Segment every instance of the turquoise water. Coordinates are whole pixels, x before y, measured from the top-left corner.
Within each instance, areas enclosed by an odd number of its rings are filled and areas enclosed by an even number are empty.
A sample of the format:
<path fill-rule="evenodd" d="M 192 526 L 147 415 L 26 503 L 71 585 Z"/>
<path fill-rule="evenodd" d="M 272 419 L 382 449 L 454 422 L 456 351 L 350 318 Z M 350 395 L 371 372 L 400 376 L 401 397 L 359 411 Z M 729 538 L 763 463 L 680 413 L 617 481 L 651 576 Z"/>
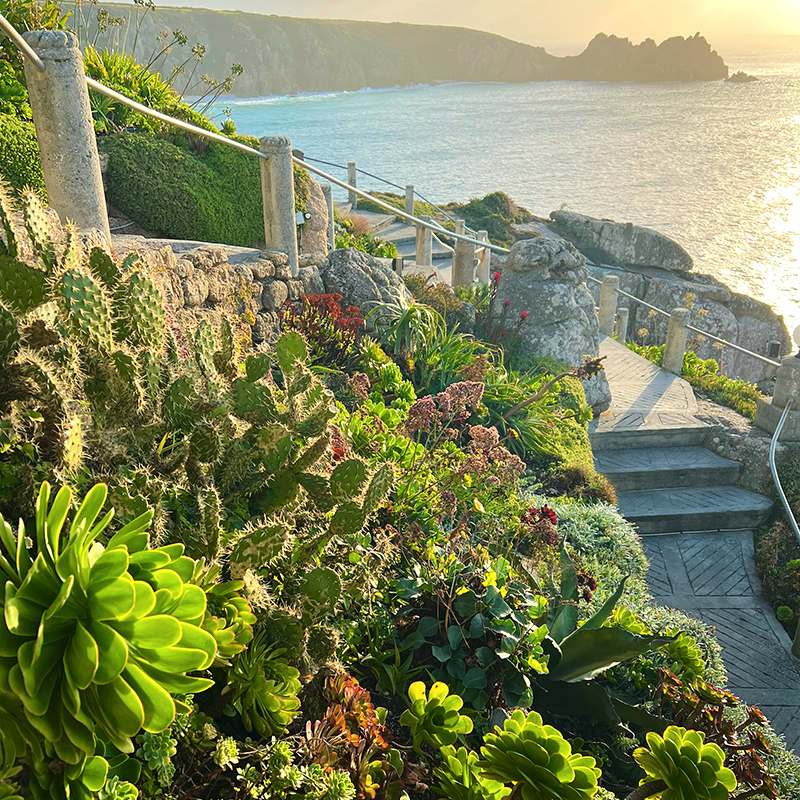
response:
<path fill-rule="evenodd" d="M 465 200 L 500 188 L 533 212 L 544 216 L 559 208 L 653 227 L 680 242 L 693 256 L 698 270 L 715 275 L 733 288 L 766 301 L 785 316 L 790 328 L 800 322 L 800 36 L 726 41 L 715 44 L 733 70 L 742 69 L 760 76 L 759 82 L 738 85 L 719 83 L 643 85 L 559 82 L 517 85 L 495 84 L 456 84 L 329 94 L 227 101 L 240 132 L 258 136 L 284 134 L 308 156 L 340 164 L 350 161 L 399 185 L 412 184 L 434 201 Z M 387 188 L 371 179 L 359 178 L 362 188 Z M 343 179 L 343 171 L 330 168 L 331 173 Z"/>

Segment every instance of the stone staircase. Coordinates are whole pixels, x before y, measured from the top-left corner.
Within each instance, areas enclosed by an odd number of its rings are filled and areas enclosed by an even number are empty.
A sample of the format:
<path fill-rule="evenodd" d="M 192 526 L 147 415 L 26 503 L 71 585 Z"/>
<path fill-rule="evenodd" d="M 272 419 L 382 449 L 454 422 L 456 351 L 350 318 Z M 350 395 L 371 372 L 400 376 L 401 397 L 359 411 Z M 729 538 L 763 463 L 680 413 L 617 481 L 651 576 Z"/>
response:
<path fill-rule="evenodd" d="M 617 490 L 620 512 L 644 534 L 752 530 L 764 521 L 772 505 L 770 499 L 735 486 L 741 465 L 713 453 L 702 446 L 709 427 L 693 416 L 697 408 L 693 392 L 688 383 L 648 362 L 610 338 L 603 338 L 600 351 L 606 358 L 606 373 L 611 389 L 613 405 L 589 426 L 597 471 L 607 476 Z"/>

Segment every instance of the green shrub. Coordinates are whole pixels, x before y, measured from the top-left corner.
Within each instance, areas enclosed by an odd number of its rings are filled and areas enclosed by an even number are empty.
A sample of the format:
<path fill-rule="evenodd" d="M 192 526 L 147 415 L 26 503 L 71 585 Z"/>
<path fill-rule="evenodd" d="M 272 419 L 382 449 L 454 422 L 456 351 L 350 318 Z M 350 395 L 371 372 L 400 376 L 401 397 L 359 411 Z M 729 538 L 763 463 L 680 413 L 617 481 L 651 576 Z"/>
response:
<path fill-rule="evenodd" d="M 100 151 L 109 155 L 107 182 L 109 201 L 121 212 L 146 229 L 169 237 L 251 247 L 263 241 L 264 231 L 260 166 L 258 158 L 211 141 L 198 152 L 188 145 L 170 141 L 150 134 L 125 132 L 114 136 L 101 137 L 98 141 Z M 295 168 L 296 207 L 302 211 L 308 198 L 308 176 L 307 171 Z M 236 137 L 250 146 L 258 146 L 254 138 Z"/>
<path fill-rule="evenodd" d="M 398 194 L 385 192 L 371 192 L 370 194 L 376 198 L 392 206 L 401 211 L 405 211 L 405 197 Z M 363 211 L 381 213 L 385 214 L 392 213 L 380 205 L 365 198 L 358 198 L 357 211 Z M 430 204 L 420 200 L 414 200 L 414 215 L 417 216 L 425 215 L 434 216 L 439 212 Z M 448 227 L 444 222 L 444 227 Z M 452 222 L 450 226 L 452 229 Z"/>
<path fill-rule="evenodd" d="M 534 217 L 525 209 L 516 205 L 510 197 L 503 192 L 498 191 L 489 194 L 482 198 L 473 198 L 467 204 L 461 205 L 453 204 L 447 208 L 456 216 L 464 219 L 469 227 L 475 230 L 486 230 L 491 241 L 507 246 L 511 245 L 520 237 L 514 230 L 513 225 L 530 221 Z"/>
<path fill-rule="evenodd" d="M 0 175 L 15 189 L 20 190 L 27 187 L 33 188 L 43 199 L 47 198 L 38 145 L 33 124 L 15 118 L 6 114 L 0 114 Z"/>

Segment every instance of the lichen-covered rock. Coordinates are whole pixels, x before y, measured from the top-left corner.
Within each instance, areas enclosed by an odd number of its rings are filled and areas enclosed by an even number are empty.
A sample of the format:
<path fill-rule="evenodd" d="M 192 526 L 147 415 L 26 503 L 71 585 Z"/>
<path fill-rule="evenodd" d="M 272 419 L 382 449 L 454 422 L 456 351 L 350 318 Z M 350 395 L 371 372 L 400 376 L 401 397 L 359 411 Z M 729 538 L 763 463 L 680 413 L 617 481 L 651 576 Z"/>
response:
<path fill-rule="evenodd" d="M 261 297 L 263 308 L 268 311 L 277 311 L 283 308 L 289 296 L 289 291 L 285 282 L 278 280 L 274 280 L 264 284 Z"/>
<path fill-rule="evenodd" d="M 584 258 L 573 245 L 563 240 L 537 238 L 517 242 L 506 259 L 492 313 L 497 318 L 505 312 L 505 320 L 515 323 L 525 311 L 530 314 L 520 328 L 520 352 L 548 356 L 574 366 L 580 365 L 586 355 L 598 356 L 599 336 L 593 300 L 585 285 L 587 272 Z M 596 413 L 605 410 L 610 403 L 610 393 L 606 376 L 602 373 L 584 384 L 587 400 Z"/>
<path fill-rule="evenodd" d="M 363 308 L 374 301 L 390 302 L 399 295 L 411 298 L 400 277 L 379 260 L 363 252 L 350 248 L 332 251 L 320 269 L 320 273 L 326 292 L 342 294 L 345 303 Z"/>
<path fill-rule="evenodd" d="M 306 211 L 309 216 L 302 227 L 301 234 L 301 253 L 306 254 L 326 254 L 328 247 L 328 214 L 326 201 L 320 185 L 313 178 L 309 178 L 308 199 Z"/>
<path fill-rule="evenodd" d="M 325 287 L 320 274 L 318 267 L 314 266 L 308 267 L 300 267 L 298 276 L 303 286 L 303 293 L 307 295 L 317 294 L 321 294 L 325 292 Z"/>
<path fill-rule="evenodd" d="M 550 216 L 559 233 L 563 234 L 588 256 L 603 263 L 657 267 L 670 270 L 689 271 L 693 270 L 693 259 L 678 243 L 656 231 L 628 223 L 618 223 L 608 220 L 601 220 L 584 215 L 565 211 L 553 211 Z"/>

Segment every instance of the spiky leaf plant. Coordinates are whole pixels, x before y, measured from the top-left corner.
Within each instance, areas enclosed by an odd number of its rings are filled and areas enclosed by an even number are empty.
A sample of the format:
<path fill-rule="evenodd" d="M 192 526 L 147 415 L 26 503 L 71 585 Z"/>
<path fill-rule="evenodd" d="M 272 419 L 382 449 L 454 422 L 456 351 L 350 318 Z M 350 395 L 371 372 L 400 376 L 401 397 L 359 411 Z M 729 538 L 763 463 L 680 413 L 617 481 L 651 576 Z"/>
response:
<path fill-rule="evenodd" d="M 594 758 L 573 753 L 570 745 L 555 727 L 543 724 L 541 716 L 532 710 L 527 716 L 520 710 L 516 710 L 505 722 L 503 730 L 496 729 L 484 737 L 484 744 L 481 749 L 482 759 L 480 763 L 481 774 L 487 778 L 514 787 L 514 795 L 526 800 L 540 800 L 545 797 L 554 800 L 590 800 L 596 793 L 601 772 L 597 767 Z"/>
<path fill-rule="evenodd" d="M 113 519 L 113 510 L 100 517 L 108 490 L 99 483 L 88 492 L 65 531 L 73 494 L 64 486 L 50 504 L 50 485 L 42 484 L 36 506 L 35 530 L 28 531 L 21 521 L 16 531 L 0 516 L 0 569 L 6 578 L 0 625 L 0 686 L 22 704 L 25 721 L 39 733 L 56 757 L 75 767 L 96 753 L 95 725 L 121 752 L 133 752 L 132 738 L 142 729 L 157 732 L 170 726 L 177 710 L 174 695 L 204 691 L 212 681 L 187 674 L 210 666 L 217 652 L 215 638 L 200 627 L 206 611 L 206 593 L 190 582 L 196 566 L 179 544 L 150 549 L 147 531 L 153 513 L 144 513 L 119 530 L 103 545 L 99 540 Z"/>

